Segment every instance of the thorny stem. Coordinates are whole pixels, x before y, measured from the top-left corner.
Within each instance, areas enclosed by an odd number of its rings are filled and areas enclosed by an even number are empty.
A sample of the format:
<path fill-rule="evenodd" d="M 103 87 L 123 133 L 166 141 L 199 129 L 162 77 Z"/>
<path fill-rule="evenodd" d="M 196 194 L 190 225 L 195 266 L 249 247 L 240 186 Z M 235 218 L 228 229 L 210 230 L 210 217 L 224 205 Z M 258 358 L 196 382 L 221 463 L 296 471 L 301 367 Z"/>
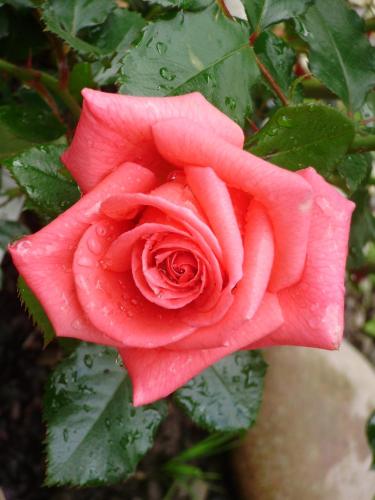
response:
<path fill-rule="evenodd" d="M 56 95 L 60 97 L 75 119 L 78 119 L 80 115 L 81 109 L 78 103 L 66 88 L 62 88 L 58 80 L 48 73 L 30 68 L 22 68 L 15 65 L 0 58 L 0 71 L 2 70 L 22 81 L 29 82 L 40 82 L 49 90 Z"/>

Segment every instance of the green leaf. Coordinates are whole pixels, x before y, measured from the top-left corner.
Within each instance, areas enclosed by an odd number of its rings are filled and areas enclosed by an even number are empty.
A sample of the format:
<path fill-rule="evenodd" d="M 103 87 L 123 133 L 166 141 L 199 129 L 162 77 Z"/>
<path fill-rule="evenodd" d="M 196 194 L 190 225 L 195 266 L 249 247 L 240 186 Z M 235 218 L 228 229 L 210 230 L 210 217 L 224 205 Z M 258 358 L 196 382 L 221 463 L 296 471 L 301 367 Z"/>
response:
<path fill-rule="evenodd" d="M 125 479 L 135 472 L 138 462 L 152 445 L 157 428 L 168 410 L 164 401 L 137 408 L 132 407 L 132 392 L 130 380 L 124 368 L 115 363 L 117 354 L 115 350 L 98 345 L 81 343 L 72 354 L 59 365 L 52 375 L 48 383 L 44 403 L 44 416 L 47 423 L 47 442 L 48 464 L 46 481 L 48 485 L 67 484 L 77 486 L 84 486 L 114 483 Z"/>
<path fill-rule="evenodd" d="M 296 58 L 295 52 L 281 39 L 271 32 L 263 32 L 256 40 L 254 46 L 255 53 L 267 69 L 273 78 L 285 93 L 287 92 L 291 84 L 293 77 L 293 68 Z"/>
<path fill-rule="evenodd" d="M 132 95 L 147 95 L 160 96 L 184 94 L 193 91 L 199 91 L 211 102 L 242 126 L 252 107 L 250 90 L 259 75 L 253 51 L 248 42 L 248 31 L 244 24 L 228 19 L 215 4 L 214 5 L 198 13 L 179 13 L 172 19 L 158 21 L 146 27 L 142 38 L 136 46 L 130 49 L 123 61 L 120 92 Z"/>
<path fill-rule="evenodd" d="M 89 44 L 82 40 L 77 36 L 82 29 L 95 26 L 104 22 L 110 13 L 115 7 L 115 2 L 108 0 L 48 0 L 43 5 L 43 19 L 48 29 L 60 37 L 75 49 L 84 53 L 98 52 L 95 46 Z"/>
<path fill-rule="evenodd" d="M 148 4 L 153 5 L 159 5 L 165 8 L 180 9 L 188 11 L 195 11 L 203 9 L 210 5 L 214 0 L 145 0 Z"/>
<path fill-rule="evenodd" d="M 373 411 L 373 412 L 369 418 L 367 424 L 367 429 L 366 427 L 368 441 L 371 449 L 372 450 L 373 458 L 372 462 L 371 469 L 375 470 L 375 411 Z"/>
<path fill-rule="evenodd" d="M 248 19 L 253 31 L 259 33 L 272 24 L 278 23 L 297 16 L 303 13 L 314 0 L 242 0 L 244 4 Z"/>
<path fill-rule="evenodd" d="M 293 170 L 309 166 L 313 166 L 323 175 L 327 176 L 346 152 L 354 137 L 354 123 L 332 107 L 316 104 L 292 106 L 279 109 L 261 130 L 248 140 L 247 149 L 255 155 L 260 156 L 274 164 Z"/>
<path fill-rule="evenodd" d="M 31 202 L 33 208 L 40 214 L 47 217 L 54 218 L 68 208 L 79 199 L 80 195 L 78 187 L 60 160 L 60 156 L 64 149 L 64 146 L 51 145 L 33 148 L 20 155 L 5 161 L 5 165 L 11 173 L 13 177 Z"/>
<path fill-rule="evenodd" d="M 259 351 L 243 351 L 227 357 L 207 369 L 176 392 L 174 397 L 196 424 L 206 429 L 227 432 L 248 429 L 255 422 L 261 401 L 263 388 L 263 380 L 266 370 L 266 365 Z"/>
<path fill-rule="evenodd" d="M 92 68 L 91 64 L 87 62 L 79 62 L 73 66 L 72 70 L 69 75 L 69 92 L 73 95 L 79 103 L 82 99 L 81 92 L 83 88 L 87 87 L 91 88 L 95 86 L 93 79 Z"/>
<path fill-rule="evenodd" d="M 54 339 L 55 335 L 54 329 L 43 308 L 40 303 L 26 283 L 23 278 L 19 276 L 17 283 L 18 290 L 20 299 L 30 317 L 34 323 L 41 331 L 43 335 L 44 341 L 44 346 L 46 346 Z"/>
<path fill-rule="evenodd" d="M 100 26 L 91 30 L 89 35 L 88 40 L 99 49 L 103 55 L 98 62 L 93 65 L 95 76 L 95 80 L 98 85 L 106 85 L 114 83 L 120 70 L 121 65 L 120 63 L 126 52 L 134 41 L 139 35 L 146 22 L 140 14 L 124 9 L 117 9 L 110 14 L 105 22 Z"/>
<path fill-rule="evenodd" d="M 344 157 L 341 161 L 337 168 L 337 170 L 340 176 L 345 182 L 347 187 L 351 193 L 355 192 L 366 180 L 371 172 L 372 160 L 370 154 L 352 154 Z"/>
<path fill-rule="evenodd" d="M 300 35 L 310 46 L 309 61 L 312 72 L 353 111 L 360 108 L 368 92 L 375 84 L 375 49 L 370 44 L 363 32 L 363 21 L 355 12 L 349 8 L 344 0 L 330 0 L 328 9 L 326 0 L 316 0 L 313 6 L 308 9 L 306 13 L 299 18 L 296 27 Z"/>
<path fill-rule="evenodd" d="M 57 139 L 64 133 L 65 129 L 57 119 L 51 114 L 50 110 L 43 105 L 37 104 L 17 104 L 13 103 L 0 106 L 0 160 L 11 156 L 27 149 L 34 145 L 53 141 Z"/>
<path fill-rule="evenodd" d="M 368 191 L 366 188 L 362 188 L 355 193 L 352 198 L 356 205 L 356 208 L 353 214 L 351 225 L 349 246 L 350 250 L 348 264 L 348 268 L 351 270 L 358 269 L 366 265 L 367 259 L 366 251 L 368 243 L 375 241 L 375 218 L 372 212 L 370 199 Z"/>

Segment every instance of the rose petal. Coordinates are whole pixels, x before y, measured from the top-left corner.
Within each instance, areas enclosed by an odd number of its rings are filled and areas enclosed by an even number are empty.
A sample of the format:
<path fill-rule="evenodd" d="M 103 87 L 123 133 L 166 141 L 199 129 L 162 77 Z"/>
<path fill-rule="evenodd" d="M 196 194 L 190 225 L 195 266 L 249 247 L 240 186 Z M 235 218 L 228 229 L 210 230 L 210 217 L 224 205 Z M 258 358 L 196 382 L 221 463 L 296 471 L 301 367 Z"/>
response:
<path fill-rule="evenodd" d="M 176 165 L 186 167 L 192 165 L 212 167 L 220 178 L 230 186 L 240 189 L 248 193 L 264 204 L 271 219 L 274 230 L 276 252 L 270 285 L 270 291 L 277 291 L 296 283 L 302 275 L 305 261 L 311 214 L 311 205 L 312 193 L 310 185 L 299 175 L 273 165 L 224 141 L 208 129 L 185 119 L 172 119 L 157 123 L 153 127 L 154 137 L 158 150 L 167 161 Z"/>
<path fill-rule="evenodd" d="M 110 224 L 98 223 L 89 227 L 81 238 L 75 253 L 73 267 L 78 297 L 83 309 L 94 326 L 125 346 L 140 347 L 159 347 L 178 340 L 194 330 L 178 319 L 173 311 L 157 306 L 145 298 L 136 287 L 130 272 L 121 273 L 111 272 L 100 264 L 111 243 L 122 232 L 122 223 L 112 223 L 113 228 L 105 232 L 105 227 Z M 93 253 L 89 243 L 94 241 L 97 250 Z"/>
<path fill-rule="evenodd" d="M 242 348 L 243 344 L 239 342 L 228 347 L 213 349 L 175 351 L 164 349 L 120 349 L 120 353 L 132 380 L 134 405 L 139 406 L 150 403 L 167 396 L 206 368 L 227 355 Z M 275 296 L 268 294 L 254 318 L 248 322 L 248 328 L 255 339 L 266 335 L 280 325 L 283 319 Z"/>
<path fill-rule="evenodd" d="M 213 106 L 200 93 L 195 93 L 173 97 L 136 97 L 102 92 L 84 88 L 82 92 L 84 98 L 83 109 L 72 144 L 62 156 L 63 161 L 84 192 L 90 190 L 106 175 L 125 161 L 135 161 L 154 170 L 159 175 L 167 171 L 168 167 L 158 153 L 154 145 L 151 130 L 151 126 L 161 120 L 176 117 L 185 117 L 197 123 L 204 123 L 209 129 L 214 130 L 225 140 L 242 148 L 243 142 L 243 133 L 240 127 Z"/>
<path fill-rule="evenodd" d="M 169 347 L 172 349 L 198 349 L 237 344 L 241 340 L 247 338 L 249 342 L 254 339 L 253 334 L 247 325 L 262 303 L 269 281 L 272 267 L 274 252 L 274 246 L 272 228 L 270 222 L 262 205 L 254 200 L 251 203 L 249 208 L 245 233 L 244 247 L 245 251 L 244 270 L 244 275 L 235 292 L 235 299 L 232 306 L 221 321 L 208 327 L 198 329 L 188 337 Z"/>
<path fill-rule="evenodd" d="M 344 284 L 345 266 L 348 248 L 348 238 L 351 214 L 355 206 L 329 184 L 312 168 L 308 168 L 297 173 L 310 183 L 314 191 L 314 202 L 311 227 L 307 252 L 306 266 L 301 280 L 297 285 L 279 293 L 279 298 L 285 320 L 285 324 L 270 336 L 250 347 L 252 348 L 276 345 L 297 345 L 333 349 L 338 348 L 343 334 L 344 310 Z"/>
<path fill-rule="evenodd" d="M 9 247 L 14 263 L 18 270 L 43 306 L 58 336 L 74 337 L 89 341 L 111 345 L 117 343 L 100 332 L 87 320 L 78 301 L 72 271 L 73 255 L 78 242 L 85 231 L 95 220 L 104 218 L 99 212 L 100 202 L 111 194 L 121 193 L 125 190 L 131 192 L 147 191 L 153 188 L 155 184 L 155 177 L 149 170 L 134 164 L 125 164 L 105 179 L 92 191 L 83 197 L 80 201 L 38 232 L 17 241 Z"/>
<path fill-rule="evenodd" d="M 213 170 L 207 167 L 187 167 L 185 170 L 188 183 L 194 194 L 201 206 L 218 240 L 222 250 L 223 256 L 224 267 L 228 275 L 228 285 L 231 289 L 242 277 L 243 273 L 243 245 L 241 235 L 237 224 L 237 220 L 234 212 L 231 198 L 225 183 L 219 179 Z"/>

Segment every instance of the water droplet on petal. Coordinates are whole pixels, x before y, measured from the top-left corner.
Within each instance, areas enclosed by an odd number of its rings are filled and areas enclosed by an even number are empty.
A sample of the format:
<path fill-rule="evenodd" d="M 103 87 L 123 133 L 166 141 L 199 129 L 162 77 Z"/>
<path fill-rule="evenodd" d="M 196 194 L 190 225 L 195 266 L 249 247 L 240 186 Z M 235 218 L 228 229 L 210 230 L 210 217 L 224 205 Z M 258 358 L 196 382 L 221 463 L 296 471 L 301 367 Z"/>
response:
<path fill-rule="evenodd" d="M 17 242 L 16 242 L 11 245 L 11 248 L 14 248 L 19 255 L 23 256 L 27 255 L 30 251 L 32 246 L 32 242 L 29 240 L 21 240 Z"/>
<path fill-rule="evenodd" d="M 79 265 L 83 267 L 93 267 L 95 264 L 95 259 L 94 261 L 91 257 L 84 255 L 83 255 L 79 257 L 77 262 L 78 264 Z"/>
<path fill-rule="evenodd" d="M 93 253 L 97 255 L 101 253 L 103 247 L 99 240 L 95 238 L 90 238 L 87 243 L 89 250 Z"/>
<path fill-rule="evenodd" d="M 83 328 L 83 321 L 81 319 L 77 319 L 72 322 L 72 328 L 76 330 L 79 330 Z"/>

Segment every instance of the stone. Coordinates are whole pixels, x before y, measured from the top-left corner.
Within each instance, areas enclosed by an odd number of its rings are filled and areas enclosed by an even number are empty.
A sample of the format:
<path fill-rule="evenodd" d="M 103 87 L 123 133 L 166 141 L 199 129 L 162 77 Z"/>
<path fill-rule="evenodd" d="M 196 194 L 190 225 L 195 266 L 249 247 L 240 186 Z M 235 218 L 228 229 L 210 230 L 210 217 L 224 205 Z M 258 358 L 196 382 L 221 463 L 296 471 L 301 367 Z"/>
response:
<path fill-rule="evenodd" d="M 269 367 L 266 377 L 263 401 L 256 425 L 248 433 L 242 445 L 233 452 L 233 463 L 238 484 L 243 498 L 249 500 L 373 500 L 375 493 L 375 471 L 370 471 L 371 454 L 365 435 L 366 422 L 375 405 L 375 371 L 363 356 L 348 343 L 344 342 L 339 352 L 295 347 L 274 347 L 263 352 Z"/>

